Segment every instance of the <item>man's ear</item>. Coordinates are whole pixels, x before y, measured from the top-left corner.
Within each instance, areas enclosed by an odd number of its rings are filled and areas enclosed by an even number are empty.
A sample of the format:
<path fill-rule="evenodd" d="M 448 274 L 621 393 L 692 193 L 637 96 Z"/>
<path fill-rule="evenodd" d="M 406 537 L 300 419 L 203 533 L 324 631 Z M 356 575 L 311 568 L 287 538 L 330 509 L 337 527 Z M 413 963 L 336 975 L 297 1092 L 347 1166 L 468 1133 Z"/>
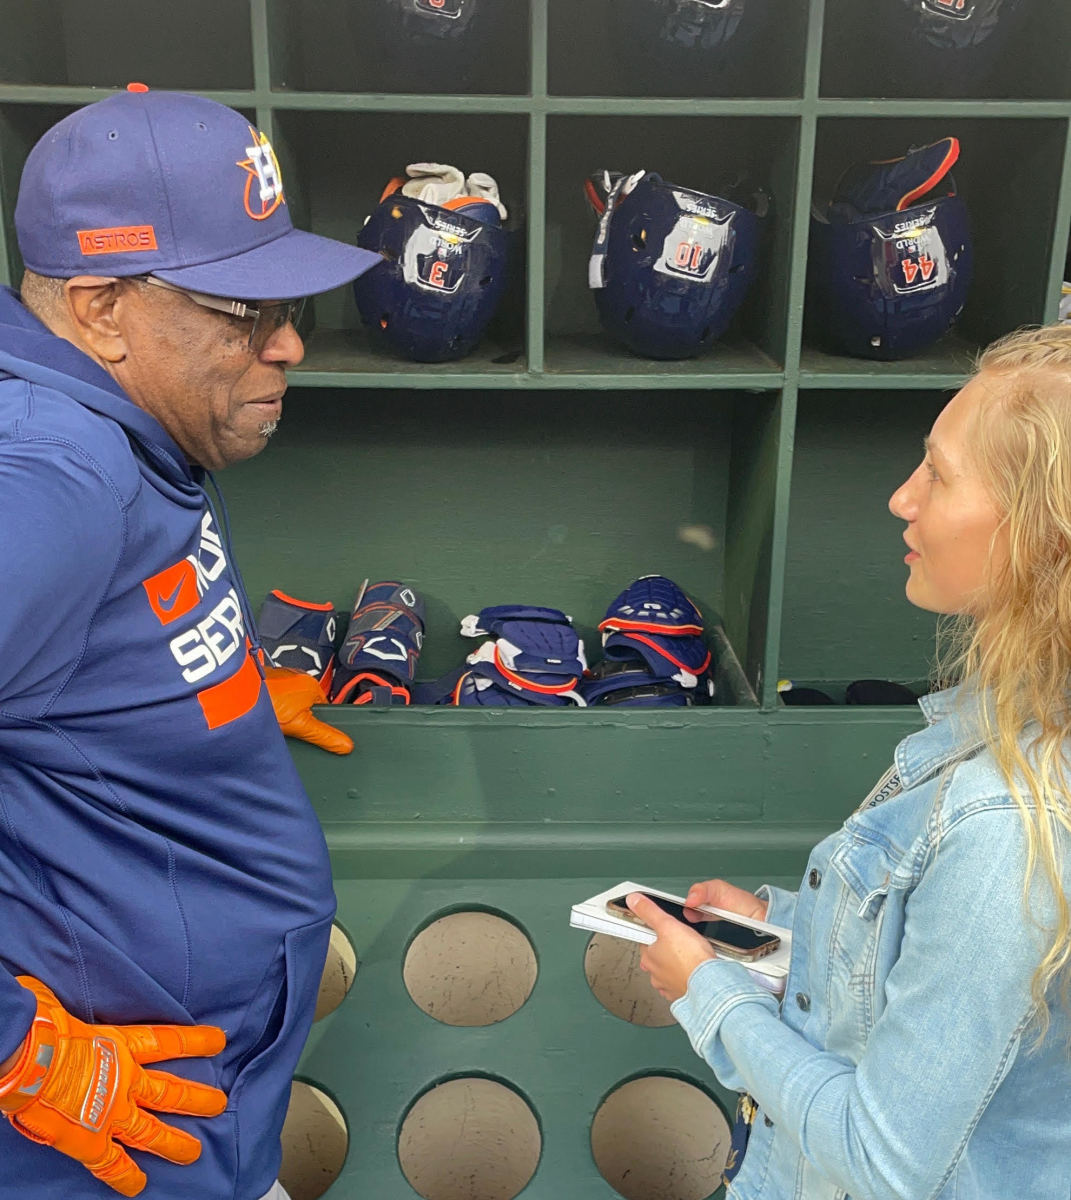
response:
<path fill-rule="evenodd" d="M 121 318 L 128 294 L 122 280 L 112 277 L 78 276 L 66 281 L 65 290 L 67 318 L 78 339 L 100 359 L 107 363 L 120 363 L 128 356 L 128 347 Z"/>

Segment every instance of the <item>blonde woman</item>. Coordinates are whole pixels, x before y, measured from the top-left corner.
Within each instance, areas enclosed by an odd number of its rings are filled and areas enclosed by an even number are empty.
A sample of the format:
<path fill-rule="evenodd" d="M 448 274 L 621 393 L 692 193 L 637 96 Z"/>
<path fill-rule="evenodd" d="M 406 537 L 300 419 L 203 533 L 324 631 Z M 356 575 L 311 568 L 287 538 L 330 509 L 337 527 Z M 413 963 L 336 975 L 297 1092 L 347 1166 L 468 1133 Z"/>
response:
<path fill-rule="evenodd" d="M 710 903 L 794 928 L 792 968 L 781 1003 L 753 984 L 741 964 L 715 958 L 707 942 L 638 895 L 629 904 L 659 935 L 641 961 L 695 1047 L 725 1086 L 746 1092 L 756 1107 L 747 1148 L 728 1193 L 736 1200 L 1067 1200 L 1071 1194 L 1071 762 L 1071 326 L 1053 326 L 1013 333 L 983 352 L 975 375 L 941 413 L 926 440 L 924 460 L 892 497 L 888 506 L 906 525 L 907 599 L 924 609 L 957 616 L 956 687 L 921 700 L 928 726 L 899 743 L 891 769 L 839 831 L 814 848 L 798 894 L 766 886 L 753 895 L 720 880 L 694 884 L 689 903 Z"/>

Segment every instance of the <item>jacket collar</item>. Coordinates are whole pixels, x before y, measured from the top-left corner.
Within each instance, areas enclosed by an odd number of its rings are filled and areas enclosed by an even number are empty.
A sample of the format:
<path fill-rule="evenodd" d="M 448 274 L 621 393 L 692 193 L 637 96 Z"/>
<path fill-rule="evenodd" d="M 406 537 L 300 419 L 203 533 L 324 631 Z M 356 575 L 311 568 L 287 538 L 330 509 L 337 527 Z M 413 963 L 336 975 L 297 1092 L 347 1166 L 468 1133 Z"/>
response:
<path fill-rule="evenodd" d="M 979 694 L 967 685 L 960 685 L 921 697 L 919 705 L 927 722 L 926 728 L 905 738 L 896 748 L 895 763 L 904 789 L 915 786 L 952 762 L 969 757 L 985 744 L 979 710 L 981 701 Z"/>

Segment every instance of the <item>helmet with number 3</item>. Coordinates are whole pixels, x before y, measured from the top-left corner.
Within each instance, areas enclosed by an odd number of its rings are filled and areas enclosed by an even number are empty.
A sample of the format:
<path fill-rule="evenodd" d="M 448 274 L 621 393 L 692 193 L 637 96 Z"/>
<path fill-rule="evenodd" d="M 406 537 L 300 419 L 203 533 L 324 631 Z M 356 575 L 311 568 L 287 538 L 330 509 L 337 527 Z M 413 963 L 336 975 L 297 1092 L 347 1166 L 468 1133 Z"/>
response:
<path fill-rule="evenodd" d="M 808 328 L 837 353 L 882 360 L 900 359 L 921 352 L 948 331 L 963 308 L 972 273 L 972 254 L 967 211 L 948 172 L 960 153 L 958 139 L 950 137 L 909 152 L 904 158 L 852 166 L 842 177 L 828 206 L 812 219 L 808 272 Z"/>
<path fill-rule="evenodd" d="M 628 176 L 599 171 L 584 185 L 588 199 L 600 218 L 589 269 L 589 281 L 603 328 L 637 354 L 657 359 L 685 359 L 699 354 L 723 334 L 743 300 L 756 271 L 762 222 L 768 208 L 765 193 L 755 193 L 753 209 L 729 199 L 665 183 L 658 174 L 640 171 Z"/>
<path fill-rule="evenodd" d="M 358 246 L 380 252 L 386 260 L 368 272 L 353 289 L 361 319 L 376 341 L 412 361 L 435 362 L 461 358 L 474 349 L 496 310 L 506 284 L 506 239 L 498 209 L 489 201 L 463 195 L 442 205 L 401 193 L 402 179 L 392 180 L 381 201 L 357 237 Z"/>

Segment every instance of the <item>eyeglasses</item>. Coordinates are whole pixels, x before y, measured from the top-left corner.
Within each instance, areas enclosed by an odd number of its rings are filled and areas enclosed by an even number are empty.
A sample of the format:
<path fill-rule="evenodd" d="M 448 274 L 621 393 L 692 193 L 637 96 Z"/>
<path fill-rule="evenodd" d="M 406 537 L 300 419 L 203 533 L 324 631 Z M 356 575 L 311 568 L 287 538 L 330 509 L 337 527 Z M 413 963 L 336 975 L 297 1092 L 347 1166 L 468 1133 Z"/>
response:
<path fill-rule="evenodd" d="M 183 295 L 202 307 L 231 316 L 239 320 L 252 322 L 247 344 L 249 349 L 259 355 L 273 335 L 288 324 L 298 325 L 307 298 L 296 299 L 265 304 L 252 304 L 242 301 L 228 299 L 190 290 L 170 283 L 152 275 L 135 275 L 128 278 Z"/>

